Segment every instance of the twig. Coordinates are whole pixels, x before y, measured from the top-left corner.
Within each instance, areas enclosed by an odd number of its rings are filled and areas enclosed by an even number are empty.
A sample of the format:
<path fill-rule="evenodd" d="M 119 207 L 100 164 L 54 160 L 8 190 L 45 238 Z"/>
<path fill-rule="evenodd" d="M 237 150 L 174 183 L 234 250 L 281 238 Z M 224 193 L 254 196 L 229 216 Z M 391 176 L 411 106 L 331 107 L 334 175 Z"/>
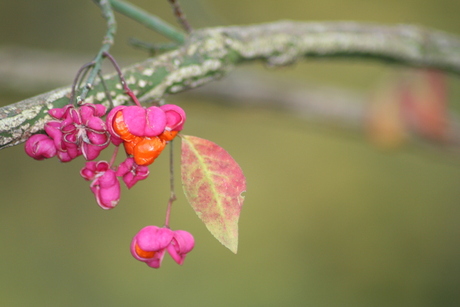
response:
<path fill-rule="evenodd" d="M 114 107 L 114 105 L 112 100 L 108 89 L 104 79 L 102 75 L 101 71 L 99 71 L 98 75 L 106 97 L 108 101 L 110 109 Z"/>
<path fill-rule="evenodd" d="M 153 30 L 168 38 L 181 44 L 185 43 L 185 35 L 175 28 L 169 24 L 158 17 L 147 12 L 142 9 L 137 7 L 133 5 L 120 0 L 108 0 L 111 4 L 114 10 L 142 24 L 148 28 Z"/>
<path fill-rule="evenodd" d="M 174 14 L 179 22 L 186 31 L 188 33 L 190 33 L 192 31 L 192 27 L 191 26 L 187 20 L 186 17 L 181 8 L 178 0 L 168 0 L 171 5 L 173 9 Z"/>
<path fill-rule="evenodd" d="M 103 56 L 108 58 L 109 59 L 116 70 L 121 82 L 123 88 L 125 92 L 133 101 L 137 106 L 141 107 L 141 105 L 137 98 L 131 89 L 129 88 L 121 70 L 121 69 L 116 61 L 108 52 L 104 52 Z"/>
<path fill-rule="evenodd" d="M 174 42 L 170 43 L 151 43 L 145 42 L 135 38 L 131 38 L 129 41 L 129 44 L 137 48 L 143 49 L 149 52 L 151 56 L 157 55 L 157 54 L 165 51 L 169 51 L 178 48 L 178 44 Z"/>
<path fill-rule="evenodd" d="M 90 62 L 85 64 L 78 70 L 76 75 L 75 76 L 74 81 L 72 85 L 70 98 L 69 99 L 70 103 L 74 104 L 75 102 L 75 97 L 77 89 L 79 88 L 82 81 L 85 77 L 88 71 L 95 63 L 94 62 Z"/>
<path fill-rule="evenodd" d="M 93 87 L 94 82 L 101 68 L 104 53 L 109 51 L 114 42 L 114 36 L 116 32 L 116 23 L 110 3 L 108 0 L 94 0 L 97 5 L 101 8 L 103 17 L 107 20 L 107 31 L 104 37 L 101 48 L 96 56 L 93 61 L 94 64 L 90 73 L 86 81 L 86 84 L 83 88 L 80 94 L 77 98 L 77 103 L 84 101 L 88 93 Z"/>

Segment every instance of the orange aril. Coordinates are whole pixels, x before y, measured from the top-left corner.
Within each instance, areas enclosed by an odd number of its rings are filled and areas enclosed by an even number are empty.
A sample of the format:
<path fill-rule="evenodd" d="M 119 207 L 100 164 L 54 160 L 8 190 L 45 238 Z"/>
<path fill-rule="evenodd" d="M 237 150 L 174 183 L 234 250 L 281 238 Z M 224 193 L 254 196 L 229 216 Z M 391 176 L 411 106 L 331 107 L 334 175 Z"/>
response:
<path fill-rule="evenodd" d="M 148 138 L 150 137 L 145 137 L 139 142 L 134 146 L 133 153 L 134 160 L 136 164 L 145 166 L 153 163 L 156 158 L 160 155 L 166 144 L 166 142 L 158 137 Z"/>
<path fill-rule="evenodd" d="M 153 258 L 155 256 L 156 252 L 154 251 L 145 251 L 140 248 L 136 243 L 135 246 L 135 251 L 138 256 L 142 258 Z"/>
<path fill-rule="evenodd" d="M 178 131 L 169 131 L 165 130 L 163 133 L 158 136 L 161 139 L 165 141 L 170 141 L 174 139 L 178 133 Z"/>
<path fill-rule="evenodd" d="M 115 115 L 112 126 L 113 126 L 114 131 L 123 139 L 123 138 L 129 131 L 127 126 L 124 121 L 122 113 L 120 109 Z"/>
<path fill-rule="evenodd" d="M 128 155 L 134 155 L 134 147 L 145 138 L 134 136 L 134 138 L 130 141 L 126 141 L 123 143 L 124 145 L 125 150 Z"/>
<path fill-rule="evenodd" d="M 156 158 L 160 155 L 166 144 L 166 142 L 174 139 L 178 133 L 178 131 L 164 131 L 161 135 L 153 137 L 141 137 L 133 135 L 129 130 L 124 120 L 122 111 L 120 110 L 115 115 L 113 121 L 113 131 L 118 134 L 123 141 L 124 148 L 127 154 L 133 156 L 135 163 L 138 165 L 146 166 L 152 164 Z"/>
<path fill-rule="evenodd" d="M 116 113 L 116 114 L 113 120 L 113 129 L 120 137 L 122 139 L 125 141 L 130 141 L 137 137 L 137 136 L 134 135 L 130 133 L 128 127 L 124 121 L 123 114 L 121 110 Z"/>

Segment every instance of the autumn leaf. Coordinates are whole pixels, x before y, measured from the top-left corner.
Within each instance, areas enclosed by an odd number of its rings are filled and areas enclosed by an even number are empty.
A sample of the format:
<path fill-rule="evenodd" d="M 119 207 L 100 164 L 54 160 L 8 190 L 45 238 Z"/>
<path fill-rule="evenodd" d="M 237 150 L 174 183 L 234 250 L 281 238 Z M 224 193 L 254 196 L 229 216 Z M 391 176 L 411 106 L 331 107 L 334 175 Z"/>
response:
<path fill-rule="evenodd" d="M 235 253 L 237 252 L 238 242 L 238 221 L 243 203 L 245 197 L 241 195 L 246 189 L 246 180 L 240 167 L 228 152 L 213 142 L 193 136 L 181 135 L 182 143 L 181 166 L 181 173 L 183 189 L 187 199 L 198 216 L 203 222 L 211 233 L 225 246 Z"/>
<path fill-rule="evenodd" d="M 420 70 L 414 72 L 407 77 L 407 83 L 401 102 L 402 104 L 403 114 L 410 129 L 416 133 L 428 139 L 435 141 L 443 141 L 447 138 L 447 134 L 449 129 L 448 124 L 448 110 L 447 106 L 448 96 L 447 83 L 445 74 L 434 70 Z"/>
<path fill-rule="evenodd" d="M 449 131 L 448 120 L 448 110 L 447 105 L 448 95 L 445 74 L 432 70 L 409 70 L 393 76 L 374 90 L 370 99 L 370 107 L 367 118 L 367 129 L 372 141 L 381 147 L 390 148 L 396 147 L 402 144 L 408 136 L 415 135 L 423 137 L 428 140 L 442 142 L 446 140 Z"/>
<path fill-rule="evenodd" d="M 369 108 L 367 115 L 367 132 L 373 144 L 381 148 L 396 148 L 403 144 L 407 137 L 407 133 L 406 128 L 401 110 L 400 98 L 401 94 L 399 83 L 392 79 L 380 85 L 372 94 L 370 99 Z"/>

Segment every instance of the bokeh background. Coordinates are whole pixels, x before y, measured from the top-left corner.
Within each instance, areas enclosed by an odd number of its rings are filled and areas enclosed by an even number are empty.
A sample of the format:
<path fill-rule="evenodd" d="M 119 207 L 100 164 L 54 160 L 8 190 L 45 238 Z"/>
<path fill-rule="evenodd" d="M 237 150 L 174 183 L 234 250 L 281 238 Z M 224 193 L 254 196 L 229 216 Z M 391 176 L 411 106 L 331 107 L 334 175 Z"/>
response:
<path fill-rule="evenodd" d="M 38 162 L 25 156 L 22 145 L 0 151 L 0 306 L 409 306 L 460 306 L 460 161 L 457 156 L 410 145 L 383 151 L 372 146 L 364 134 L 313 124 L 280 110 L 257 107 L 245 107 L 203 96 L 182 93 L 168 98 L 168 102 L 178 104 L 186 110 L 188 118 L 184 133 L 212 140 L 228 150 L 240 164 L 247 178 L 248 190 L 240 221 L 240 242 L 238 255 L 232 254 L 210 235 L 180 193 L 172 214 L 172 228 L 187 230 L 195 235 L 196 247 L 181 267 L 166 257 L 161 270 L 151 269 L 130 257 L 129 246 L 132 236 L 145 225 L 162 225 L 169 192 L 168 160 L 165 154 L 152 165 L 150 178 L 129 191 L 124 188 L 118 208 L 107 212 L 98 207 L 85 181 L 79 175 L 83 159 L 64 164 L 54 159 Z M 190 22 L 197 27 L 267 22 L 285 19 L 312 21 L 349 20 L 385 23 L 413 23 L 460 34 L 459 2 L 452 0 L 345 1 L 253 0 L 182 0 Z M 87 62 L 97 51 L 106 28 L 98 10 L 92 1 L 0 0 L 0 47 L 14 46 L 71 54 L 89 55 Z M 385 76 L 400 68 L 370 62 L 350 61 L 307 61 L 288 68 L 268 70 L 258 64 L 248 65 L 245 69 L 272 75 L 281 79 L 290 78 L 342 87 L 366 93 Z M 118 15 L 118 35 L 112 53 L 117 57 L 143 59 L 146 53 L 125 44 L 128 38 L 135 37 L 149 41 L 165 40 L 123 16 Z M 168 1 L 134 0 L 132 2 L 174 23 Z M 44 89 L 2 90 L 0 104 L 5 105 L 51 89 Z M 448 76 L 450 109 L 459 109 L 460 83 L 456 76 Z M 56 62 L 55 69 L 67 63 Z M 61 84 L 71 84 L 70 77 Z M 45 77 L 37 73 L 37 80 Z"/>

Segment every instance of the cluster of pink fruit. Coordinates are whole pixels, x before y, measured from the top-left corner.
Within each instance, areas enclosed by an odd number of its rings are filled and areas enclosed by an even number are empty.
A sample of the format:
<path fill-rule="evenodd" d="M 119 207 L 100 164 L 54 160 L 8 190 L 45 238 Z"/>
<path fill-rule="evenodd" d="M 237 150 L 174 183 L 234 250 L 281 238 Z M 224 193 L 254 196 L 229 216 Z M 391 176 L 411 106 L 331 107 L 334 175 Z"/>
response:
<path fill-rule="evenodd" d="M 118 204 L 120 197 L 120 177 L 129 189 L 139 181 L 146 178 L 149 174 L 148 166 L 156 159 L 165 147 L 182 129 L 186 119 L 185 112 L 179 106 L 170 104 L 145 108 L 140 106 L 119 106 L 112 109 L 104 120 L 107 111 L 106 106 L 86 103 L 76 107 L 70 104 L 60 108 L 50 109 L 49 114 L 53 119 L 46 123 L 44 129 L 46 134 L 34 134 L 26 141 L 25 148 L 26 153 L 33 158 L 39 160 L 56 156 L 63 162 L 68 162 L 82 155 L 87 161 L 80 173 L 83 178 L 91 182 L 90 187 L 96 198 L 98 205 L 104 209 L 112 209 Z M 171 231 L 168 226 L 161 228 L 154 226 L 146 226 L 133 239 L 131 246 L 131 252 L 135 258 L 146 263 L 151 267 L 159 268 L 166 250 L 178 264 L 182 264 L 186 254 L 192 250 L 194 245 L 194 240 L 191 234 L 183 230 Z M 117 147 L 110 162 L 104 161 L 94 161 L 99 155 L 102 150 L 108 147 L 111 142 Z M 127 157 L 121 164 L 115 167 L 114 163 L 118 147 L 123 144 Z"/>

